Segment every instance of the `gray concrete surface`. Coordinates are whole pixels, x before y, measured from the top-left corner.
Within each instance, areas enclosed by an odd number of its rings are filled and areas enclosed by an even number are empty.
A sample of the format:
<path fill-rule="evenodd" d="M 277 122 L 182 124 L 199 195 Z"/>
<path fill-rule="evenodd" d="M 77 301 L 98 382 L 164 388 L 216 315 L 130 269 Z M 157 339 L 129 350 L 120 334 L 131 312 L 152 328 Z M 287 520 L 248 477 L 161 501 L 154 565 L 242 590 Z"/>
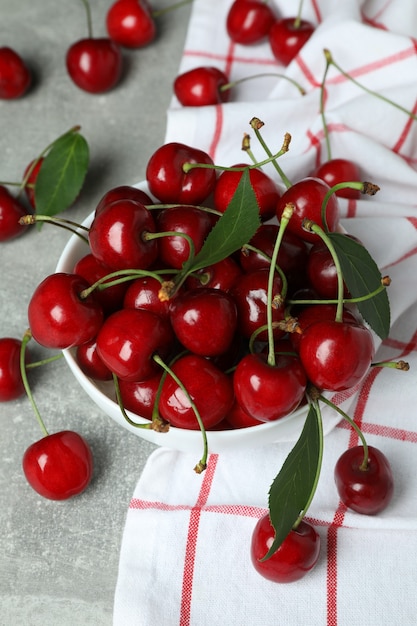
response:
<path fill-rule="evenodd" d="M 91 443 L 95 459 L 95 471 L 92 484 L 84 494 L 68 502 L 54 502 L 42 499 L 27 486 L 21 468 L 21 459 L 26 447 L 42 435 L 26 398 L 0 405 L 0 626 L 25 626 L 110 625 L 120 546 L 128 503 L 143 466 L 153 446 L 128 433 L 102 414 L 78 386 L 63 360 L 39 369 L 32 378 L 35 397 L 50 431 L 71 428 L 83 434 Z M 113 186 L 138 182 L 144 178 L 147 159 L 163 141 L 166 125 L 166 110 L 169 104 L 187 29 L 190 5 L 169 13 L 158 20 L 158 39 L 145 49 L 125 52 L 127 71 L 122 83 L 107 95 L 91 95 L 76 89 L 67 76 L 64 60 L 67 47 L 74 41 L 86 35 L 85 14 L 81 0 L 66 2 L 22 0 L 0 0 L 0 45 L 12 46 L 29 61 L 36 79 L 31 92 L 19 101 L 0 101 L 0 181 L 19 181 L 27 164 L 51 141 L 75 124 L 80 124 L 91 149 L 91 165 L 84 189 L 76 205 L 66 213 L 78 223 L 93 209 L 103 193 Z M 66 231 L 51 227 L 38 233 L 34 230 L 11 242 L 0 244 L 0 336 L 21 337 L 27 326 L 27 303 L 37 283 L 54 269 L 61 250 L 69 236 Z M 110 0 L 91 0 L 91 6 L 95 36 L 105 35 L 104 18 Z M 157 9 L 170 5 L 172 0 L 156 0 L 151 4 Z"/>

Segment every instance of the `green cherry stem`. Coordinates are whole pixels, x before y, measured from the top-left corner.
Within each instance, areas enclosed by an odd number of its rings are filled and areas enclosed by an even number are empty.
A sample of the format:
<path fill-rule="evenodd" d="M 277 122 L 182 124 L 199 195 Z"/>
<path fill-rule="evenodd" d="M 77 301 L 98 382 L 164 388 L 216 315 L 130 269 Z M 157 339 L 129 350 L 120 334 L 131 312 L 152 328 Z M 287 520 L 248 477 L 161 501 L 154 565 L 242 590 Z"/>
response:
<path fill-rule="evenodd" d="M 40 427 L 45 436 L 48 436 L 49 434 L 43 421 L 33 396 L 27 377 L 25 359 L 27 343 L 31 340 L 32 336 L 30 329 L 27 329 L 23 336 L 21 344 L 20 359 L 20 369 L 22 380 L 26 394 L 30 402 Z"/>
<path fill-rule="evenodd" d="M 54 362 L 64 357 L 62 352 L 59 353 L 50 357 L 39 360 L 40 361 L 33 362 L 26 364 L 26 370 L 31 369 Z"/>
<path fill-rule="evenodd" d="M 75 234 L 88 244 L 88 239 L 82 235 L 79 231 L 80 229 L 88 233 L 89 228 L 85 226 L 66 219 L 44 215 L 31 214 L 27 214 L 19 219 L 19 224 L 24 225 L 33 225 L 40 222 L 45 223 L 45 222 L 65 229 Z"/>
<path fill-rule="evenodd" d="M 118 378 L 113 372 L 112 374 L 113 380 L 115 393 L 117 402 L 121 412 L 124 418 L 129 425 L 136 428 L 149 429 L 153 429 L 153 422 L 138 423 L 133 421 L 127 414 L 122 400 Z"/>
<path fill-rule="evenodd" d="M 173 4 L 162 9 L 154 10 L 150 13 L 153 18 L 158 18 L 163 15 L 171 11 L 191 3 L 194 0 L 179 0 L 178 2 L 174 3 Z"/>
<path fill-rule="evenodd" d="M 185 386 L 179 378 L 167 364 L 156 354 L 155 354 L 153 358 L 155 362 L 159 365 L 170 375 L 186 396 L 195 415 L 200 429 L 203 441 L 203 453 L 201 458 L 194 469 L 197 473 L 201 473 L 207 468 L 208 450 L 207 434 L 198 409 Z"/>
<path fill-rule="evenodd" d="M 255 117 L 250 120 L 250 125 L 254 131 L 257 139 L 268 156 L 270 158 L 265 163 L 272 162 L 272 164 L 278 173 L 285 186 L 287 189 L 291 187 L 292 183 L 285 174 L 284 172 L 277 162 L 277 158 L 288 152 L 291 139 L 291 135 L 288 133 L 285 134 L 282 146 L 279 152 L 275 155 L 273 155 L 263 138 L 260 132 L 260 128 L 265 124 L 258 118 Z M 260 167 L 263 163 L 262 163 L 257 165 Z"/>
<path fill-rule="evenodd" d="M 119 284 L 142 277 L 149 277 L 154 278 L 162 284 L 164 281 L 158 273 L 153 271 L 138 269 L 139 270 L 131 269 L 127 269 L 123 270 L 118 270 L 110 273 L 102 277 L 87 288 L 86 288 L 79 293 L 79 297 L 83 299 L 87 298 L 93 291 L 97 290 L 101 291 Z M 164 270 L 164 274 L 172 270 Z"/>
<path fill-rule="evenodd" d="M 86 12 L 87 24 L 87 30 L 88 38 L 93 38 L 92 18 L 91 13 L 91 9 L 88 0 L 81 0 Z"/>
<path fill-rule="evenodd" d="M 354 304 L 362 302 L 369 300 L 373 298 L 386 289 L 389 284 L 389 279 L 386 277 L 384 277 L 381 282 L 380 286 L 371 292 L 370 292 L 365 295 L 356 297 L 348 298 L 343 298 L 343 304 Z M 337 299 L 289 299 L 285 302 L 291 306 L 308 304 L 306 305 L 315 304 L 336 304 L 340 301 Z"/>
<path fill-rule="evenodd" d="M 375 362 L 370 365 L 373 367 L 378 367 L 382 368 L 382 367 L 394 369 L 402 371 L 409 371 L 410 367 L 409 363 L 403 360 L 398 360 L 400 361 L 385 361 Z"/>
<path fill-rule="evenodd" d="M 259 78 L 270 77 L 281 78 L 286 80 L 292 84 L 297 88 L 301 95 L 305 95 L 306 93 L 305 89 L 295 80 L 285 75 L 280 73 L 267 72 L 241 78 L 222 85 L 219 90 L 221 92 L 227 91 L 231 89 L 240 84 L 253 79 Z"/>
<path fill-rule="evenodd" d="M 326 55 L 326 65 L 322 81 L 320 88 L 320 114 L 322 119 L 322 123 L 327 153 L 327 161 L 331 160 L 332 155 L 328 129 L 327 123 L 325 115 L 325 83 L 329 69 L 331 64 L 329 60 Z"/>
<path fill-rule="evenodd" d="M 301 21 L 302 17 L 302 13 L 303 5 L 304 0 L 300 0 L 299 5 L 298 12 L 296 18 L 294 22 L 294 26 L 295 28 L 299 28 Z"/>

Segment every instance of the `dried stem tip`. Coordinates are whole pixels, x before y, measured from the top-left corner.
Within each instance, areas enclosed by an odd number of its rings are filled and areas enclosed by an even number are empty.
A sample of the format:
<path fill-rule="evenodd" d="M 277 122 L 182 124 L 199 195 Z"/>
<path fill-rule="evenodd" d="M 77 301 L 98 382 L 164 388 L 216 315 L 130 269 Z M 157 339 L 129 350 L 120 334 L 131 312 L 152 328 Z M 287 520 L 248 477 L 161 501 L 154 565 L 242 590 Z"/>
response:
<path fill-rule="evenodd" d="M 362 194 L 366 194 L 372 196 L 376 194 L 380 189 L 381 188 L 377 185 L 370 182 L 363 182 Z"/>
<path fill-rule="evenodd" d="M 242 141 L 242 151 L 246 151 L 250 150 L 250 138 L 249 134 L 245 133 L 244 134 Z"/>
<path fill-rule="evenodd" d="M 162 284 L 160 289 L 158 293 L 158 297 L 161 302 L 165 302 L 170 300 L 172 296 L 175 292 L 175 283 L 172 281 L 164 281 Z"/>
<path fill-rule="evenodd" d="M 253 117 L 250 122 L 250 125 L 253 129 L 258 130 L 264 126 L 264 122 L 262 122 L 259 118 L 255 117 Z"/>
<path fill-rule="evenodd" d="M 35 215 L 30 214 L 26 214 L 28 215 L 22 216 L 23 217 L 19 218 L 18 223 L 21 225 L 31 225 L 35 224 L 36 220 L 36 219 Z"/>

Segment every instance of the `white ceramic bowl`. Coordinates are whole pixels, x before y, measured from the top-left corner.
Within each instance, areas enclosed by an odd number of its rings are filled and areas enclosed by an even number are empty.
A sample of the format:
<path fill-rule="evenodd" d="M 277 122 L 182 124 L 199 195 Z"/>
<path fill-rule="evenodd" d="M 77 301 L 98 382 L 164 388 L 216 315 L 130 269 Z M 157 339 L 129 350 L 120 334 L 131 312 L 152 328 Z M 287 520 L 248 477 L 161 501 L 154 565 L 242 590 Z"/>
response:
<path fill-rule="evenodd" d="M 73 350 L 64 350 L 64 357 L 75 378 L 91 399 L 99 406 L 101 410 L 119 424 L 134 434 L 154 444 L 186 452 L 201 453 L 202 447 L 202 436 L 200 430 L 188 430 L 171 427 L 167 433 L 158 433 L 149 429 L 135 428 L 128 423 L 121 413 L 120 408 L 115 400 L 112 383 L 99 383 L 88 378 L 79 367 L 75 359 Z M 305 405 L 291 414 L 277 421 L 240 429 L 212 431 L 207 432 L 209 452 L 216 453 L 225 452 L 241 448 L 247 448 L 271 444 L 275 442 L 290 441 L 295 441 L 301 432 L 307 413 Z M 88 247 L 81 238 L 74 234 L 69 240 L 60 257 L 56 268 L 56 272 L 72 272 L 75 264 L 81 257 L 88 253 Z M 335 411 L 322 406 L 324 435 L 333 429 L 340 419 Z M 138 423 L 144 423 L 148 420 L 127 411 L 130 418 Z M 87 227 L 91 224 L 94 213 L 93 211 L 82 224 Z M 145 183 L 141 183 L 136 186 L 149 193 Z"/>

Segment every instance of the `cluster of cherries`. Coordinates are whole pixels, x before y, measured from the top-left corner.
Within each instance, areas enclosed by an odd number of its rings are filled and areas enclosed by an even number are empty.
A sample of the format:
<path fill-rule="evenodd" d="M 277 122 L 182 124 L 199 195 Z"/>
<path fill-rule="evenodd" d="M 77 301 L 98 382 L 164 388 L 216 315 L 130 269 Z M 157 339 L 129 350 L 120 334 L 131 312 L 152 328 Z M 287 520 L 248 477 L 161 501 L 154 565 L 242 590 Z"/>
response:
<path fill-rule="evenodd" d="M 181 0 L 167 9 L 153 10 L 148 0 L 115 0 L 106 11 L 105 24 L 108 36 L 97 37 L 93 36 L 91 14 L 88 0 L 82 0 L 87 12 L 88 35 L 70 45 L 66 53 L 65 62 L 69 77 L 78 88 L 90 93 L 104 93 L 114 88 L 119 82 L 122 76 L 124 64 L 122 48 L 131 49 L 144 47 L 154 41 L 157 35 L 156 19 L 166 11 L 190 2 L 192 0 Z M 0 99 L 17 99 L 27 93 L 32 83 L 32 73 L 26 60 L 15 49 L 5 46 L 0 48 Z"/>

